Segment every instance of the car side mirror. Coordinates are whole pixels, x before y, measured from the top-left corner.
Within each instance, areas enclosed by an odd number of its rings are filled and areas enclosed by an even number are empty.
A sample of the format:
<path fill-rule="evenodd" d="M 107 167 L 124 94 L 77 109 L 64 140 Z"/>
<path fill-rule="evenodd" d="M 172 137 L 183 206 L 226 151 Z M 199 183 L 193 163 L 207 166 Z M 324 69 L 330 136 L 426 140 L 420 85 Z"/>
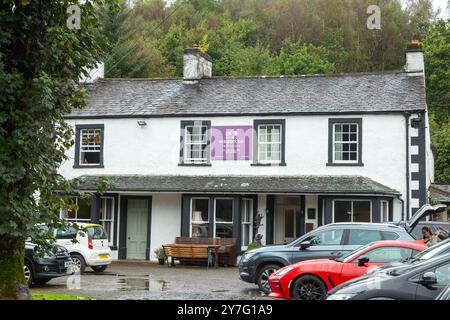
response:
<path fill-rule="evenodd" d="M 362 257 L 358 259 L 358 266 L 361 267 L 365 267 L 365 264 L 369 262 L 371 260 L 367 257 Z"/>
<path fill-rule="evenodd" d="M 304 250 L 310 247 L 311 245 L 310 241 L 304 241 L 300 243 L 300 250 Z"/>
<path fill-rule="evenodd" d="M 432 285 L 437 283 L 437 278 L 435 273 L 433 272 L 425 272 L 422 276 L 420 280 L 420 283 L 424 285 Z"/>

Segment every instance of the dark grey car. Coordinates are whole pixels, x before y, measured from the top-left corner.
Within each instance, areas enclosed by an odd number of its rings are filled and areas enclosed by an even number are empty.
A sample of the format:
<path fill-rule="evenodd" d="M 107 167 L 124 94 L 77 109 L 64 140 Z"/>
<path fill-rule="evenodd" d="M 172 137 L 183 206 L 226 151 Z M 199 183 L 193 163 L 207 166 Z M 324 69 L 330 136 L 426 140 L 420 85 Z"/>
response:
<path fill-rule="evenodd" d="M 443 289 L 450 284 L 450 254 L 446 254 L 406 267 L 401 266 L 361 277 L 351 280 L 340 285 L 330 291 L 327 300 L 391 300 L 395 299 L 408 300 L 425 300 L 436 299 Z"/>
<path fill-rule="evenodd" d="M 446 206 L 435 206 L 425 205 L 407 222 L 402 226 L 397 226 L 392 224 L 372 223 L 339 223 L 329 224 L 318 228 L 306 234 L 290 243 L 281 245 L 273 245 L 251 250 L 244 253 L 239 263 L 239 271 L 241 280 L 251 283 L 256 283 L 262 291 L 266 293 L 270 292 L 270 287 L 268 281 L 269 276 L 278 269 L 284 266 L 301 261 L 314 259 L 329 258 L 335 259 L 351 252 L 361 246 L 379 240 L 402 240 L 411 241 L 416 240 L 408 233 L 414 229 L 418 222 L 427 215 L 434 214 L 442 210 L 446 210 Z"/>
<path fill-rule="evenodd" d="M 434 245 L 419 253 L 413 257 L 406 260 L 392 263 L 385 264 L 374 268 L 370 269 L 367 274 L 370 274 L 381 271 L 396 267 L 404 266 L 406 267 L 413 264 L 417 263 L 436 257 L 444 255 L 450 253 L 450 239 L 446 240 Z"/>

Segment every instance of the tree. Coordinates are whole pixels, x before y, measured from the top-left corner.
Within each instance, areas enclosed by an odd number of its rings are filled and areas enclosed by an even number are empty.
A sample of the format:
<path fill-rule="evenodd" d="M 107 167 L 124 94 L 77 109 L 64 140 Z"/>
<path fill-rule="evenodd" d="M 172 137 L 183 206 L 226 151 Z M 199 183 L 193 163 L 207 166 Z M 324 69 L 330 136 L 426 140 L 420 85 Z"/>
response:
<path fill-rule="evenodd" d="M 450 23 L 440 20 L 438 22 L 430 26 L 423 41 L 423 47 L 425 55 L 425 67 L 426 83 L 427 103 L 430 116 L 430 122 L 431 140 L 435 154 L 435 181 L 441 183 L 450 183 L 450 81 Z"/>
<path fill-rule="evenodd" d="M 286 41 L 279 54 L 277 61 L 280 74 L 287 75 L 312 74 L 323 74 L 336 72 L 333 64 L 328 61 L 326 57 L 326 50 L 322 47 L 317 47 L 313 45 L 306 45 L 299 42 L 294 43 Z"/>
<path fill-rule="evenodd" d="M 63 116 L 74 108 L 84 107 L 85 93 L 78 83 L 81 73 L 87 75 L 86 68 L 92 68 L 102 59 L 107 43 L 101 32 L 97 8 L 108 4 L 112 10 L 115 2 L 111 0 L 86 1 L 81 6 L 81 23 L 79 29 L 69 29 L 67 23 L 69 16 L 66 12 L 69 6 L 79 1 L 17 0 L 3 0 L 0 5 L 0 207 L 0 298 L 13 299 L 25 299 L 30 298 L 23 273 L 24 243 L 27 238 L 40 245 L 46 245 L 46 235 L 41 235 L 34 225 L 43 222 L 50 225 L 59 226 L 65 223 L 59 219 L 59 210 L 70 205 L 69 196 L 73 190 L 70 182 L 64 180 L 57 172 L 62 161 L 66 159 L 65 152 L 72 144 L 72 130 L 64 121 Z"/>

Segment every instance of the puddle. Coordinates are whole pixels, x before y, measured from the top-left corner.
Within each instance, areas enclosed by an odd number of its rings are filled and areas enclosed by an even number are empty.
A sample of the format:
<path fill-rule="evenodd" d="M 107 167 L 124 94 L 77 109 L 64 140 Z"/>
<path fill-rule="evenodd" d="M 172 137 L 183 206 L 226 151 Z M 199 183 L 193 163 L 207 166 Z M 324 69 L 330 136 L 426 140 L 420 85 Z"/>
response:
<path fill-rule="evenodd" d="M 229 290 L 223 289 L 220 289 L 216 290 L 211 290 L 211 292 L 216 293 L 223 293 L 231 291 Z"/>
<path fill-rule="evenodd" d="M 165 290 L 167 286 L 167 282 L 160 280 L 153 279 L 149 276 L 136 276 L 132 277 L 128 276 L 121 276 L 119 275 L 117 280 L 118 290 L 121 291 L 143 291 L 160 292 Z"/>
<path fill-rule="evenodd" d="M 249 290 L 244 290 L 244 294 L 245 294 L 251 297 L 264 297 L 266 296 L 263 292 L 258 289 L 247 289 Z"/>

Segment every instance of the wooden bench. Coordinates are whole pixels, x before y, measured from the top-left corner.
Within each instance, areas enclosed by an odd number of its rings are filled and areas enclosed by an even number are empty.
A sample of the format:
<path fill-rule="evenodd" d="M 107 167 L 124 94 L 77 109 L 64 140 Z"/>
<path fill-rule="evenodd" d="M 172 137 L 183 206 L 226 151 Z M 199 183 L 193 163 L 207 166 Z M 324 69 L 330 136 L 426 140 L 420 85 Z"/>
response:
<path fill-rule="evenodd" d="M 216 263 L 226 266 L 231 265 L 235 265 L 237 258 L 237 242 L 236 238 L 223 238 L 201 237 L 176 237 L 175 243 L 180 244 L 186 244 L 193 245 L 198 244 L 219 246 L 216 255 Z"/>
<path fill-rule="evenodd" d="M 177 243 L 173 244 L 163 245 L 164 251 L 167 258 L 171 257 L 171 266 L 175 265 L 175 260 L 184 261 L 190 261 L 207 260 L 208 264 L 212 264 L 212 257 L 210 252 L 214 250 L 218 246 L 213 246 L 205 244 L 178 244 Z"/>

